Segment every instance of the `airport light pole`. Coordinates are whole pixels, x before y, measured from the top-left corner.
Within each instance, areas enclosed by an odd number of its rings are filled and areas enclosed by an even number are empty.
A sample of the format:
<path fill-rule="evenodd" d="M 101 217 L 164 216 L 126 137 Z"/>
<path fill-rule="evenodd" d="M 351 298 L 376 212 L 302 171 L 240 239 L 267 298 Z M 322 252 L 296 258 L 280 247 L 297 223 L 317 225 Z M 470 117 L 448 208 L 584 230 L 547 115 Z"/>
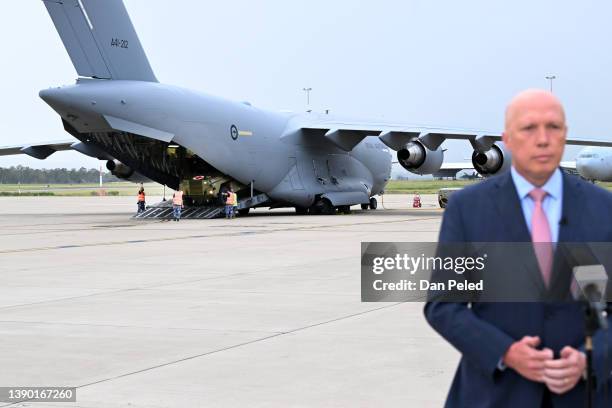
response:
<path fill-rule="evenodd" d="M 557 78 L 556 77 L 555 75 L 549 75 L 544 78 L 548 80 L 549 80 L 550 86 L 550 92 L 553 93 L 553 80 Z"/>
<path fill-rule="evenodd" d="M 310 93 L 312 90 L 312 88 L 310 87 L 306 88 L 303 88 L 303 90 L 306 94 L 307 98 L 307 107 L 309 107 L 310 103 Z"/>

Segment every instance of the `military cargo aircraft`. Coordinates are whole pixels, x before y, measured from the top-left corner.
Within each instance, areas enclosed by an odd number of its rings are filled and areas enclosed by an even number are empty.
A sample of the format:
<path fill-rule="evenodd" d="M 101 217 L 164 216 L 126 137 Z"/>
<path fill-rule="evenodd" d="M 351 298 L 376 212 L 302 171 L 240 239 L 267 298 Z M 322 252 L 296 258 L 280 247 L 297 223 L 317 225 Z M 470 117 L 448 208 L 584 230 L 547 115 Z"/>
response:
<path fill-rule="evenodd" d="M 406 170 L 419 174 L 432 174 L 442 169 L 444 152 L 441 146 L 446 139 L 464 139 L 474 148 L 472 159 L 474 169 L 486 176 L 508 170 L 511 158 L 501 143 L 501 135 L 494 132 L 433 128 L 400 124 L 344 120 L 330 115 L 285 113 L 264 110 L 246 103 L 232 101 L 191 90 L 159 83 L 151 67 L 122 0 L 42 0 L 78 74 L 75 84 L 46 89 L 39 96 L 60 115 L 64 130 L 76 139 L 63 142 L 28 144 L 0 149 L 0 155 L 23 153 L 42 160 L 57 151 L 72 150 L 107 162 L 107 168 L 117 177 L 134 181 L 151 180 L 185 192 L 188 205 L 209 207 L 222 190 L 230 187 L 238 193 L 243 213 L 256 206 L 294 207 L 298 213 L 333 214 L 338 210 L 349 211 L 350 206 L 360 204 L 365 209 L 378 207 L 374 196 L 382 193 L 390 177 L 393 150 L 397 152 L 397 160 Z M 567 144 L 612 146 L 612 142 L 570 139 Z"/>

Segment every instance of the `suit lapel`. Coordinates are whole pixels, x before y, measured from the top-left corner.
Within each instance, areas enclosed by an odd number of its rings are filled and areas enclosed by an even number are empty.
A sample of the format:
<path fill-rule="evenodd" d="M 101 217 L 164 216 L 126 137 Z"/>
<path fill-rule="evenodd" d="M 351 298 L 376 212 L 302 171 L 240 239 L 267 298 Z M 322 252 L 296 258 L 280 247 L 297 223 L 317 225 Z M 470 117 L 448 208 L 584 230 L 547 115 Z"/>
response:
<path fill-rule="evenodd" d="M 560 224 L 558 241 L 554 259 L 553 272 L 551 280 L 554 284 L 557 295 L 567 293 L 571 276 L 571 270 L 568 270 L 567 265 L 572 265 L 572 258 L 567 252 L 573 250 L 575 246 L 571 244 L 565 246 L 564 243 L 581 242 L 583 238 L 581 234 L 582 217 L 584 213 L 582 208 L 584 201 L 584 193 L 577 179 L 573 176 L 563 173 L 563 191 L 562 214 L 562 221 Z"/>
<path fill-rule="evenodd" d="M 500 197 L 494 201 L 497 203 L 498 219 L 502 221 L 505 226 L 505 230 L 503 230 L 503 237 L 500 241 L 519 243 L 524 243 L 530 247 L 526 248 L 520 248 L 520 252 L 523 256 L 518 256 L 518 261 L 540 293 L 544 293 L 546 289 L 533 248 L 531 245 L 531 236 L 522 209 L 520 200 L 510 172 L 498 177 L 497 182 L 497 190 Z"/>
<path fill-rule="evenodd" d="M 493 201 L 497 204 L 498 218 L 505 226 L 503 233 L 503 238 L 498 241 L 513 242 L 531 242 L 531 237 L 525 221 L 517 191 L 509 171 L 497 178 L 496 182 L 497 198 Z"/>
<path fill-rule="evenodd" d="M 583 237 L 580 236 L 582 222 L 584 197 L 584 193 L 577 178 L 563 173 L 563 186 L 562 221 L 560 224 L 558 242 L 581 242 Z"/>

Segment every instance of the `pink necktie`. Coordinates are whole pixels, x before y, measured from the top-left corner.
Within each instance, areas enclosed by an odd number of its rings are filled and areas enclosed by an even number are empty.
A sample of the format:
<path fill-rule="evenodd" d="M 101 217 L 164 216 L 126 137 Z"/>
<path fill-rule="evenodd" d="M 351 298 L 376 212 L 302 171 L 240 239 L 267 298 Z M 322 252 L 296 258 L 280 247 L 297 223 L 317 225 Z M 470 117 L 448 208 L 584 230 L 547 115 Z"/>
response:
<path fill-rule="evenodd" d="M 535 252 L 543 279 L 546 287 L 549 287 L 552 270 L 553 252 L 553 248 L 550 229 L 548 220 L 542 206 L 543 199 L 548 194 L 540 188 L 534 188 L 529 194 L 536 204 L 533 212 L 531 233 Z"/>

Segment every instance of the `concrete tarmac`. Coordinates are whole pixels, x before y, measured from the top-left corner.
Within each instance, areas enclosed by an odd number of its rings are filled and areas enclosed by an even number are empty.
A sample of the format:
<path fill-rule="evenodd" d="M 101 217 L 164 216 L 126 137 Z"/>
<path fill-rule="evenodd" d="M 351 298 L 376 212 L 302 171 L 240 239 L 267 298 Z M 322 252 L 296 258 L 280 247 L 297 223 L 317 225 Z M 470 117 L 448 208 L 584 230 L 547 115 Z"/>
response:
<path fill-rule="evenodd" d="M 420 303 L 360 303 L 360 242 L 365 241 L 436 241 L 442 214 L 434 195 L 423 196 L 424 208 L 411 209 L 412 195 L 386 195 L 376 211 L 355 211 L 349 215 L 323 216 L 297 216 L 290 210 L 257 210 L 247 217 L 231 220 L 135 221 L 130 218 L 137 206 L 133 197 L 98 197 L 84 198 L 38 197 L 0 198 L 0 386 L 77 386 L 77 403 L 18 403 L 23 407 L 252 407 L 321 406 L 441 407 L 460 356 L 425 323 Z"/>

